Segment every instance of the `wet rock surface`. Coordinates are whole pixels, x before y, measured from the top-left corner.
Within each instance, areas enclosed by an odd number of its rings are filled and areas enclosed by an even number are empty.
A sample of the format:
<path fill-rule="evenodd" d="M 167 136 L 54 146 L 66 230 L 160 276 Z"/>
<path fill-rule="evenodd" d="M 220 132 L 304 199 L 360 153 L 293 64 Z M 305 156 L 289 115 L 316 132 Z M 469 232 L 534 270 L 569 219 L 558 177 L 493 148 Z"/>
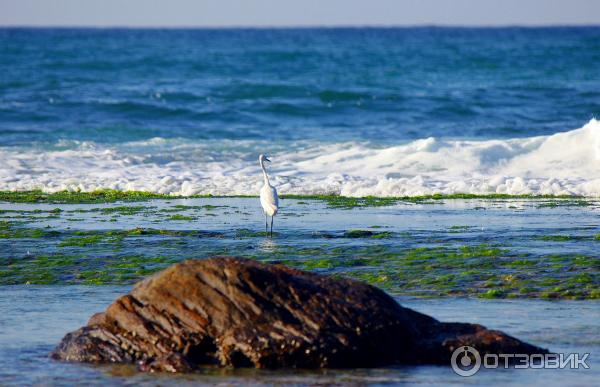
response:
<path fill-rule="evenodd" d="M 445 323 L 402 306 L 380 289 L 358 281 L 315 274 L 279 265 L 262 264 L 252 260 L 230 257 L 216 257 L 204 260 L 191 260 L 176 264 L 139 283 L 129 294 L 120 297 L 103 312 L 93 315 L 86 326 L 66 335 L 51 355 L 55 359 L 80 362 L 105 363 L 135 363 L 144 371 L 188 372 L 205 365 L 268 368 L 292 367 L 303 368 L 327 368 L 372 367 L 396 364 L 450 364 L 451 354 L 457 347 L 467 345 L 474 347 L 481 353 L 544 353 L 548 351 L 523 342 L 499 331 L 489 330 L 480 325 L 464 323 Z"/>

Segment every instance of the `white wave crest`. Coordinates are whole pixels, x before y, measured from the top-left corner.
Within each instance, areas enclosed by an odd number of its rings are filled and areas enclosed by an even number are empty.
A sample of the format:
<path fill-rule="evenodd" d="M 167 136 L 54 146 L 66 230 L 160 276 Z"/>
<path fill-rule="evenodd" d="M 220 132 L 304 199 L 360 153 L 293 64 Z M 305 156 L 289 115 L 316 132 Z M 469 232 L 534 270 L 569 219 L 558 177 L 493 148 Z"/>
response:
<path fill-rule="evenodd" d="M 358 143 L 312 144 L 278 144 L 275 149 L 269 149 L 262 143 L 243 141 L 201 141 L 154 139 L 109 147 L 88 142 L 61 142 L 53 149 L 0 147 L 0 190 L 25 190 L 40 189 L 47 192 L 66 190 L 91 191 L 102 188 L 145 191 L 177 195 L 209 194 L 220 195 L 257 194 L 262 182 L 256 156 L 270 150 L 273 161 L 271 173 L 273 182 L 283 194 L 314 194 L 333 193 L 348 196 L 408 196 L 461 193 L 484 194 L 495 193 L 600 196 L 600 122 L 593 119 L 582 128 L 548 136 L 503 140 L 469 141 L 448 141 L 431 138 L 414 141 L 407 144 L 382 148 Z"/>

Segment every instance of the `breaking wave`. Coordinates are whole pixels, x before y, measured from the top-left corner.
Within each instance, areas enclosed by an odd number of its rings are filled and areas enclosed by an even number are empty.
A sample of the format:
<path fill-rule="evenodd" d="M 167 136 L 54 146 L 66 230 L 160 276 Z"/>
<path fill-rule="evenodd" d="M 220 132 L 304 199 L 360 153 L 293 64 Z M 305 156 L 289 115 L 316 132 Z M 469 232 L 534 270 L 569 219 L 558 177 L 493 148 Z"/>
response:
<path fill-rule="evenodd" d="M 267 144 L 259 141 L 166 139 L 160 138 L 108 146 L 92 142 L 62 141 L 51 146 L 0 147 L 0 190 L 28 190 L 39 189 L 49 192 L 64 190 L 92 191 L 98 189 L 137 190 L 176 195 L 210 194 L 217 195 L 257 194 L 262 182 L 257 155 L 270 152 L 273 163 L 269 171 L 273 182 L 282 194 L 340 194 L 346 196 L 413 196 L 438 193 L 445 194 L 461 193 L 484 194 L 496 193 L 600 196 L 600 121 L 593 119 L 582 128 L 547 136 L 476 141 L 443 140 L 431 137 L 399 145 L 383 147 L 365 143 L 350 142 L 325 144 L 313 142 Z"/>

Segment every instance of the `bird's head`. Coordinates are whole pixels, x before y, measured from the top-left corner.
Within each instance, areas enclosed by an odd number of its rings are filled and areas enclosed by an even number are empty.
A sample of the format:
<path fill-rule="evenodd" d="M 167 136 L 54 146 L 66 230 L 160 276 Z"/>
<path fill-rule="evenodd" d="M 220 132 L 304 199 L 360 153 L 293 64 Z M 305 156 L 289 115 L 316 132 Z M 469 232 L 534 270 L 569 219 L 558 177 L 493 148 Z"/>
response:
<path fill-rule="evenodd" d="M 259 157 L 259 162 L 263 163 L 261 162 L 265 161 L 270 162 L 272 161 L 265 155 L 263 154 L 260 154 Z"/>

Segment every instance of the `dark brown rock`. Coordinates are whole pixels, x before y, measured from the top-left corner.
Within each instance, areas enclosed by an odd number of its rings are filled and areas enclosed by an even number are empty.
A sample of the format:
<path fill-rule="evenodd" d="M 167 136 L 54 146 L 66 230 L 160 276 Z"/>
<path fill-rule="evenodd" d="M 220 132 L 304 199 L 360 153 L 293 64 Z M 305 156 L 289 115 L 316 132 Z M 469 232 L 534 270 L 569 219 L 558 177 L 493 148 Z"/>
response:
<path fill-rule="evenodd" d="M 468 345 L 475 347 L 482 353 L 542 353 L 546 351 L 520 341 L 501 332 L 489 330 L 479 325 L 459 323 L 442 323 L 430 317 L 401 306 L 383 291 L 364 283 L 348 279 L 337 279 L 276 265 L 263 264 L 250 260 L 228 257 L 217 257 L 205 260 L 190 260 L 174 265 L 139 283 L 130 293 L 119 298 L 103 312 L 92 316 L 87 326 L 66 335 L 51 356 L 60 360 L 101 363 L 137 363 L 141 369 L 176 372 L 188 371 L 206 364 L 229 366 L 266 368 L 289 367 L 309 368 L 370 367 L 394 364 L 448 364 L 452 351 L 459 346 Z"/>

